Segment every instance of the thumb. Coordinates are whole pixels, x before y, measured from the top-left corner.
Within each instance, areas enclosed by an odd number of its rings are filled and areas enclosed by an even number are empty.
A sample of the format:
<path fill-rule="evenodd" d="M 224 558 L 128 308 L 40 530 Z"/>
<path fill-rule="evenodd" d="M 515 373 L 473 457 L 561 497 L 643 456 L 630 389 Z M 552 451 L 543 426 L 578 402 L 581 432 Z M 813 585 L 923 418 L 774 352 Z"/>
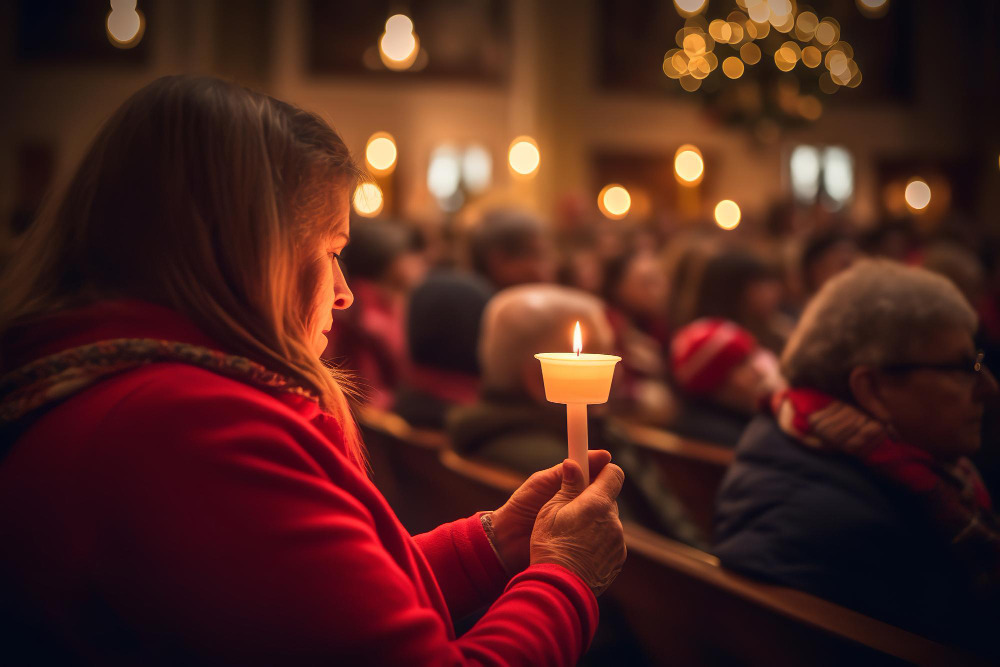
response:
<path fill-rule="evenodd" d="M 568 502 L 575 498 L 587 488 L 583 478 L 583 474 L 578 464 L 574 461 L 570 459 L 565 459 L 562 464 L 562 483 L 560 489 L 556 494 L 554 499 L 562 502 Z"/>

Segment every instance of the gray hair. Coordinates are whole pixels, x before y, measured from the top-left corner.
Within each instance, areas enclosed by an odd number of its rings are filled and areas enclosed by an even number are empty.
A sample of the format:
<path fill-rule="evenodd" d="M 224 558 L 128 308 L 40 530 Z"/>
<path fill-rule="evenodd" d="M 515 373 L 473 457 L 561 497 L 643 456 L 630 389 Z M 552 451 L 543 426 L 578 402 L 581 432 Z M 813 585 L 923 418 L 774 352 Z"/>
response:
<path fill-rule="evenodd" d="M 851 370 L 860 365 L 877 366 L 914 361 L 924 343 L 943 329 L 958 328 L 974 334 L 977 326 L 976 314 L 956 287 L 946 279 L 929 271 L 886 260 L 861 260 L 850 269 L 828 281 L 808 305 L 784 350 L 781 361 L 782 373 L 791 386 L 813 388 L 843 400 L 851 400 L 849 381 Z"/>
<path fill-rule="evenodd" d="M 532 356 L 540 352 L 570 352 L 572 348 L 572 335 L 575 322 L 581 322 L 584 352 L 608 353 L 613 343 L 613 333 L 604 312 L 604 304 L 599 298 L 580 290 L 552 284 L 529 284 L 508 288 L 496 294 L 487 305 L 483 316 L 479 346 L 479 356 L 484 388 L 515 392 L 522 389 L 522 372 L 526 364 L 537 363 Z"/>

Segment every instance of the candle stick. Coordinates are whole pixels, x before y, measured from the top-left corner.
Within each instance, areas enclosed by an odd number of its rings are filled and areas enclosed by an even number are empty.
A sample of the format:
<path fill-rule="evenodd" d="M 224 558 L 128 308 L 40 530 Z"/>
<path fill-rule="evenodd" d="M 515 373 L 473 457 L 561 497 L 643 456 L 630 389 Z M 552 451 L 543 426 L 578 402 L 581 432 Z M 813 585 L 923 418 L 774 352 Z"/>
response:
<path fill-rule="evenodd" d="M 573 353 L 541 353 L 534 355 L 541 363 L 546 399 L 551 402 L 566 404 L 567 410 L 567 426 L 568 456 L 580 465 L 586 483 L 589 484 L 587 405 L 605 403 L 608 399 L 615 366 L 620 359 L 617 355 L 582 354 L 582 336 L 579 321 L 574 328 Z"/>

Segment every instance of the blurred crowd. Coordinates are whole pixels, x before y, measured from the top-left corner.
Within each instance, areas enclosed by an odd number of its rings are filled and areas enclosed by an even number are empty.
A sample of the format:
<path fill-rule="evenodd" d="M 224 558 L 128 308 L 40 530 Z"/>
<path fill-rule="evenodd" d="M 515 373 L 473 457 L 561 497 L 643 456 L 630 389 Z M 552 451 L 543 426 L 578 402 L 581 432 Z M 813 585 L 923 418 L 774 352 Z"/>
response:
<path fill-rule="evenodd" d="M 697 440 L 733 446 L 764 398 L 783 387 L 777 361 L 808 300 L 829 280 L 863 257 L 878 257 L 931 270 L 954 283 L 978 314 L 977 345 L 987 353 L 1000 349 L 1000 275 L 994 243 L 961 227 L 929 236 L 900 221 L 860 231 L 844 220 L 822 216 L 807 231 L 779 209 L 757 230 L 676 230 L 606 221 L 547 222 L 524 210 L 497 209 L 436 234 L 399 220 L 356 218 L 351 225 L 351 241 L 342 262 L 356 299 L 352 308 L 334 313 L 336 321 L 325 357 L 354 372 L 361 402 L 396 412 L 417 427 L 459 429 L 466 409 L 516 398 L 544 406 L 535 352 L 570 350 L 573 322 L 581 321 L 585 351 L 613 353 L 623 357 L 606 412 L 663 428 Z"/>
<path fill-rule="evenodd" d="M 457 452 L 529 474 L 566 457 L 564 406 L 546 403 L 536 352 L 570 351 L 574 323 L 582 327 L 584 351 L 621 355 L 608 405 L 590 406 L 590 447 L 608 449 L 627 475 L 619 503 L 623 517 L 720 556 L 723 565 L 758 578 L 799 588 L 926 635 L 977 647 L 1000 585 L 1000 533 L 987 491 L 999 489 L 997 384 L 985 363 L 1000 354 L 1000 274 L 994 242 L 955 224 L 933 235 L 900 221 L 860 231 L 845 220 L 819 214 L 809 225 L 778 206 L 765 224 L 724 232 L 709 225 L 681 230 L 605 221 L 548 221 L 522 210 L 498 208 L 469 221 L 456 221 L 437 235 L 397 219 L 354 219 L 343 265 L 355 297 L 353 308 L 337 312 L 325 358 L 354 372 L 357 401 L 397 414 L 417 428 L 445 431 Z M 652 462 L 629 440 L 622 422 L 661 429 L 691 441 L 737 449 L 716 503 L 713 536 L 697 526 Z M 932 584 L 912 585 L 930 572 L 941 573 Z"/>

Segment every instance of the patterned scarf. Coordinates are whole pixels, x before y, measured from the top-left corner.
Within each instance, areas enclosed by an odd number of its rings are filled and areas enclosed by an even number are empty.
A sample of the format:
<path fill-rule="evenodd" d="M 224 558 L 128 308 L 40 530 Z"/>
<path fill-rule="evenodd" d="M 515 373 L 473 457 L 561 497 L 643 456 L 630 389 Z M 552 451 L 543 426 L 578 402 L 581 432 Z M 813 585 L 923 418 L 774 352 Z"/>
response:
<path fill-rule="evenodd" d="M 37 360 L 0 377 L 0 427 L 10 425 L 38 409 L 67 398 L 109 376 L 154 362 L 180 362 L 200 367 L 262 388 L 287 392 L 317 400 L 315 394 L 287 377 L 269 370 L 260 364 L 245 358 L 194 345 L 166 340 L 122 338 L 97 342 L 63 351 Z"/>
<path fill-rule="evenodd" d="M 1000 522 L 992 510 L 991 499 L 974 465 L 964 457 L 949 465 L 938 462 L 926 451 L 892 438 L 884 425 L 857 409 L 822 393 L 807 389 L 789 389 L 772 396 L 770 407 L 781 429 L 788 435 L 805 446 L 819 450 L 839 452 L 857 458 L 882 478 L 910 492 L 928 514 L 939 535 L 950 543 L 954 554 L 965 567 L 977 592 L 991 595 L 1000 591 Z"/>

